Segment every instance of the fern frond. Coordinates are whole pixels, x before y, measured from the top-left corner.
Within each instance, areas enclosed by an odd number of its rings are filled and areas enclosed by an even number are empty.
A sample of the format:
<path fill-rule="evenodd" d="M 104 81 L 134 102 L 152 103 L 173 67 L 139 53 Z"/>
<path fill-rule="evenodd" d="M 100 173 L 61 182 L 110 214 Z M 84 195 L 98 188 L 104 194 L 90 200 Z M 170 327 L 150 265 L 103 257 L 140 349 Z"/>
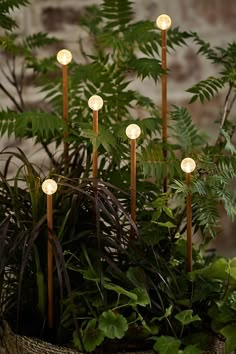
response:
<path fill-rule="evenodd" d="M 231 138 L 227 131 L 223 130 L 225 129 L 220 129 L 220 134 L 224 137 L 225 141 L 225 144 L 224 149 L 232 154 L 236 154 L 236 149 L 232 142 L 231 143 Z"/>
<path fill-rule="evenodd" d="M 187 184 L 185 182 L 175 179 L 172 181 L 171 188 L 173 188 L 177 194 L 178 193 L 185 195 L 187 194 L 188 190 Z"/>
<path fill-rule="evenodd" d="M 132 71 L 133 69 L 136 73 L 137 71 L 137 76 L 141 78 L 141 80 L 143 80 L 148 77 L 151 78 L 156 82 L 160 79 L 163 73 L 163 69 L 162 69 L 160 60 L 152 58 L 136 58 L 138 59 L 133 59 L 131 63 Z"/>
<path fill-rule="evenodd" d="M 218 194 L 217 192 L 219 198 L 223 204 L 226 212 L 227 214 L 231 219 L 233 221 L 236 215 L 236 205 L 235 194 L 231 193 L 233 192 L 231 191 L 226 190 L 226 188 L 223 189 L 223 188 L 218 190 Z"/>
<path fill-rule="evenodd" d="M 57 41 L 58 43 L 58 39 L 53 37 L 49 37 L 49 36 L 47 33 L 39 32 L 38 33 L 28 36 L 24 39 L 24 43 L 29 49 L 38 48 L 39 48 L 56 43 Z"/>
<path fill-rule="evenodd" d="M 29 4 L 31 2 L 28 0 L 1 0 L 0 5 L 0 12 L 3 13 L 8 13 L 11 11 L 9 10 L 14 10 L 14 8 L 18 8 L 18 10 L 21 6 L 25 6 Z"/>
<path fill-rule="evenodd" d="M 12 30 L 12 28 L 17 26 L 16 22 L 10 17 L 6 15 L 5 15 L 2 13 L 0 13 L 0 27 L 1 27 L 7 30 Z"/>
<path fill-rule="evenodd" d="M 49 114 L 41 112 L 28 112 L 20 113 L 1 111 L 0 114 L 0 134 L 2 135 L 6 133 L 9 136 L 14 133 L 16 137 L 29 137 L 36 136 L 39 138 L 43 138 L 47 139 L 57 133 L 61 135 L 64 128 L 65 130 L 65 125 L 64 121 L 56 116 Z"/>
<path fill-rule="evenodd" d="M 15 56 L 25 56 L 30 55 L 30 53 L 28 49 L 20 43 L 18 43 L 18 36 L 14 34 L 5 34 L 5 35 L 0 37 L 0 46 L 9 54 Z"/>
<path fill-rule="evenodd" d="M 144 176 L 147 178 L 155 178 L 158 182 L 163 181 L 168 172 L 170 178 L 176 174 L 179 169 L 179 163 L 169 149 L 169 157 L 168 162 L 164 161 L 163 156 L 163 151 L 162 144 L 157 139 L 155 140 L 149 141 L 146 145 L 141 147 L 140 154 L 137 155 L 137 159 L 143 171 Z"/>
<path fill-rule="evenodd" d="M 191 33 L 186 31 L 180 31 L 179 27 L 175 27 L 174 29 L 170 28 L 168 31 L 167 42 L 167 46 L 173 49 L 176 47 L 174 46 L 179 46 L 186 45 L 186 41 L 185 40 L 191 37 Z"/>
<path fill-rule="evenodd" d="M 122 31 L 129 26 L 129 24 L 132 19 L 133 15 L 133 11 L 132 9 L 133 5 L 131 1 L 127 0 L 105 0 L 103 1 L 102 10 L 102 14 L 104 18 L 105 20 L 106 18 L 106 24 L 105 28 L 114 31 L 118 29 L 118 30 Z"/>
<path fill-rule="evenodd" d="M 156 33 L 156 28 L 153 22 L 149 21 L 141 21 L 130 24 L 130 25 L 127 30 L 124 34 L 124 39 L 128 41 L 131 45 L 135 45 L 142 53 L 148 56 L 153 56 L 156 54 L 160 55 L 159 54 L 160 44 L 160 35 Z"/>
<path fill-rule="evenodd" d="M 17 23 L 16 22 L 12 17 L 8 15 L 10 11 L 21 7 L 21 6 L 25 6 L 29 4 L 30 2 L 27 0 L 1 0 L 0 3 L 0 27 L 4 28 L 4 29 L 12 31 L 11 30 L 15 27 L 17 27 Z"/>
<path fill-rule="evenodd" d="M 219 225 L 219 212 L 217 207 L 218 205 L 218 201 L 216 197 L 212 194 L 210 195 L 212 196 L 208 195 L 208 198 L 202 198 L 202 196 L 198 195 L 194 195 L 192 208 L 193 216 L 193 224 L 197 227 L 195 228 L 200 228 L 201 231 L 204 237 L 208 233 L 210 234 L 213 239 L 216 235 L 216 230 Z"/>
<path fill-rule="evenodd" d="M 0 134 L 2 137 L 5 133 L 9 138 L 14 132 L 15 134 L 15 123 L 17 115 L 15 112 L 7 111 L 0 111 Z"/>
<path fill-rule="evenodd" d="M 191 32 L 191 35 L 194 41 L 199 47 L 198 53 L 201 54 L 203 54 L 206 58 L 210 60 L 214 63 L 216 62 L 217 58 L 217 54 L 215 50 L 211 47 L 210 43 L 205 41 L 201 38 L 199 36 L 196 32 Z"/>
<path fill-rule="evenodd" d="M 216 169 L 218 174 L 225 178 L 229 180 L 235 178 L 236 176 L 236 161 L 235 156 L 218 156 L 217 159 L 217 164 Z"/>
<path fill-rule="evenodd" d="M 206 79 L 207 80 L 202 80 L 190 88 L 186 90 L 188 92 L 193 94 L 192 99 L 191 97 L 190 104 L 198 99 L 199 99 L 203 104 L 205 100 L 209 100 L 208 101 L 212 98 L 217 94 L 218 94 L 219 90 L 223 88 L 225 83 L 223 79 L 221 78 L 216 78 L 211 76 Z"/>
<path fill-rule="evenodd" d="M 177 142 L 184 151 L 186 153 L 191 153 L 204 143 L 204 140 L 198 129 L 193 123 L 191 117 L 189 113 L 185 107 L 180 107 L 174 106 L 175 110 L 171 112 L 171 116 L 174 122 L 173 131 L 174 129 L 174 136 L 177 141 Z"/>
<path fill-rule="evenodd" d="M 197 178 L 193 180 L 193 190 L 192 188 L 193 193 L 197 193 L 201 196 L 206 196 L 207 194 L 207 189 L 205 185 L 204 181 L 201 181 L 203 180 Z"/>

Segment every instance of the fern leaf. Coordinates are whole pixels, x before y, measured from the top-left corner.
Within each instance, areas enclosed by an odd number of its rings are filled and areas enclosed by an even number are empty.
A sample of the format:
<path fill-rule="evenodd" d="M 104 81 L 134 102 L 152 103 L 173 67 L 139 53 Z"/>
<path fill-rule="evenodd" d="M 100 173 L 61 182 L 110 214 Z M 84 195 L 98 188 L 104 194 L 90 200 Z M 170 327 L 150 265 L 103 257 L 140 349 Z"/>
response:
<path fill-rule="evenodd" d="M 162 69 L 160 60 L 152 58 L 136 58 L 138 59 L 134 59 L 131 63 L 132 69 L 136 72 L 137 72 L 138 77 L 140 77 L 142 81 L 143 80 L 148 77 L 153 78 L 156 83 L 158 79 L 159 80 L 163 73 L 163 69 Z"/>
<path fill-rule="evenodd" d="M 191 35 L 195 43 L 200 47 L 198 51 L 199 54 L 201 54 L 205 55 L 206 58 L 210 60 L 214 63 L 217 61 L 217 55 L 216 51 L 212 48 L 211 47 L 210 43 L 206 42 L 200 38 L 198 34 L 195 32 L 191 32 Z"/>
<path fill-rule="evenodd" d="M 226 151 L 228 151 L 232 154 L 236 154 L 236 149 L 234 145 L 233 145 L 231 141 L 231 137 L 229 135 L 224 129 L 220 129 L 220 133 L 225 139 L 225 147 L 224 147 Z"/>
<path fill-rule="evenodd" d="M 232 179 L 236 177 L 236 161 L 235 156 L 219 156 L 217 159 L 217 161 L 216 172 L 224 178 L 228 179 L 228 180 Z"/>
<path fill-rule="evenodd" d="M 179 164 L 175 158 L 172 155 L 168 161 L 169 162 L 165 162 L 163 158 L 163 153 L 162 144 L 158 140 L 153 140 L 141 148 L 140 154 L 137 155 L 137 159 L 141 168 L 142 168 L 144 176 L 148 178 L 154 178 L 158 181 L 163 181 L 163 180 L 167 174 L 171 177 L 175 174 L 179 167 Z"/>
<path fill-rule="evenodd" d="M 149 21 L 141 21 L 133 23 L 129 26 L 127 30 L 124 34 L 124 39 L 130 43 L 131 45 L 135 44 L 140 51 L 144 54 L 148 56 L 152 56 L 156 54 L 160 55 L 159 54 L 160 44 L 160 37 L 161 36 L 156 33 L 156 28 L 153 22 Z"/>
<path fill-rule="evenodd" d="M 9 138 L 14 132 L 15 126 L 16 114 L 15 112 L 5 111 L 0 111 L 0 135 L 2 136 L 6 133 Z"/>
<path fill-rule="evenodd" d="M 217 94 L 218 94 L 219 90 L 220 89 L 224 87 L 224 80 L 221 78 L 216 78 L 211 76 L 206 79 L 207 80 L 202 80 L 192 87 L 186 90 L 188 92 L 193 94 L 193 96 L 190 101 L 190 103 L 191 103 L 198 99 L 203 103 L 205 100 L 209 100 L 208 101 L 212 98 Z"/>
<path fill-rule="evenodd" d="M 179 46 L 186 45 L 186 44 L 185 40 L 191 37 L 191 33 L 184 31 L 180 31 L 179 27 L 175 27 L 174 29 L 170 28 L 168 31 L 167 42 L 167 46 L 173 49 L 174 49 L 175 46 Z"/>
<path fill-rule="evenodd" d="M 192 210 L 193 212 L 193 223 L 196 227 L 201 229 L 203 236 L 206 236 L 207 233 L 209 233 L 213 239 L 216 235 L 216 229 L 218 225 L 219 227 L 219 214 L 217 206 L 218 205 L 218 201 L 216 197 L 212 194 L 210 195 L 212 196 L 208 195 L 208 198 L 202 198 L 202 196 L 198 195 L 194 195 L 193 200 Z"/>
<path fill-rule="evenodd" d="M 39 138 L 47 138 L 57 133 L 62 134 L 63 129 L 65 129 L 65 125 L 64 121 L 56 116 L 50 114 L 38 112 L 28 112 L 22 113 L 8 112 L 2 111 L 0 114 L 0 134 L 2 135 L 6 133 L 9 136 L 14 133 L 16 137 L 29 137 L 36 136 Z"/>
<path fill-rule="evenodd" d="M 29 4 L 31 2 L 28 0 L 1 0 L 0 5 L 0 12 L 4 13 L 8 13 L 11 11 L 9 10 L 14 10 L 14 8 L 20 8 L 21 6 L 25 6 Z"/>
<path fill-rule="evenodd" d="M 5 36 L 1 36 L 0 39 L 0 44 L 1 46 L 8 54 L 16 56 L 25 56 L 30 55 L 30 53 L 28 49 L 24 46 L 21 44 L 17 43 L 18 37 L 17 35 L 13 34 L 8 35 L 6 34 Z"/>
<path fill-rule="evenodd" d="M 174 129 L 174 136 L 177 141 L 182 148 L 186 153 L 191 153 L 204 143 L 203 136 L 202 136 L 197 128 L 193 123 L 190 115 L 185 107 L 180 107 L 174 106 L 175 110 L 171 112 L 171 116 L 174 122 L 173 131 Z"/>
<path fill-rule="evenodd" d="M 127 0 L 104 0 L 103 3 L 102 10 L 102 14 L 105 19 L 106 19 L 107 23 L 105 27 L 107 30 L 109 29 L 113 31 L 118 29 L 118 30 L 122 31 L 129 26 L 130 21 L 132 20 L 133 14 L 132 7 L 133 5 L 131 1 Z"/>
<path fill-rule="evenodd" d="M 25 6 L 29 4 L 30 2 L 27 0 L 1 0 L 0 3 L 0 27 L 4 28 L 4 29 L 12 31 L 11 30 L 15 27 L 17 27 L 17 23 L 16 22 L 13 18 L 9 16 L 10 11 L 13 10 L 15 9 L 13 8 L 20 8 L 21 6 Z"/>
<path fill-rule="evenodd" d="M 25 45 L 30 49 L 43 47 L 44 46 L 53 44 L 59 41 L 57 39 L 53 37 L 49 37 L 47 33 L 38 32 L 38 33 L 31 35 L 26 37 L 24 41 Z"/>

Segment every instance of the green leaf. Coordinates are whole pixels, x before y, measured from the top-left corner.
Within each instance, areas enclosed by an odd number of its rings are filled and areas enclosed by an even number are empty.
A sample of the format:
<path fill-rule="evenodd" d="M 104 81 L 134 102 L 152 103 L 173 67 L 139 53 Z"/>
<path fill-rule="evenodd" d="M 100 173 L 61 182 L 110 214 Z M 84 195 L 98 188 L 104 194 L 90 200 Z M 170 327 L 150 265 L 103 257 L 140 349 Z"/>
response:
<path fill-rule="evenodd" d="M 178 354 L 178 351 L 181 343 L 180 340 L 177 339 L 169 336 L 160 336 L 156 341 L 154 345 L 154 350 L 158 351 L 159 354 Z"/>
<path fill-rule="evenodd" d="M 104 286 L 106 289 L 115 291 L 116 293 L 124 295 L 130 298 L 134 301 L 137 301 L 138 298 L 136 294 L 131 291 L 128 291 L 122 287 L 115 284 L 109 283 L 105 283 Z"/>
<path fill-rule="evenodd" d="M 173 218 L 173 213 L 171 209 L 169 207 L 163 206 L 163 210 L 165 214 L 169 216 L 171 218 Z"/>
<path fill-rule="evenodd" d="M 175 315 L 175 318 L 180 321 L 183 326 L 187 325 L 193 322 L 201 320 L 199 316 L 198 315 L 194 315 L 193 317 L 193 311 L 191 310 L 185 310 Z"/>
<path fill-rule="evenodd" d="M 184 354 L 202 354 L 202 350 L 201 350 L 196 347 L 192 345 L 187 346 L 184 350 L 183 353 Z"/>
<path fill-rule="evenodd" d="M 154 220 L 154 223 L 156 223 L 161 226 L 167 228 L 174 228 L 177 226 L 175 225 L 171 222 L 170 221 L 164 222 L 155 222 Z"/>
<path fill-rule="evenodd" d="M 140 58 L 133 60 L 131 64 L 133 70 L 137 72 L 138 77 L 139 77 L 143 80 L 148 77 L 153 78 L 155 82 L 159 79 L 163 73 L 163 70 L 162 70 L 160 61 L 158 59 L 148 58 Z"/>
<path fill-rule="evenodd" d="M 220 330 L 220 332 L 224 337 L 225 335 L 226 340 L 225 345 L 225 354 L 229 354 L 233 351 L 236 350 L 236 325 L 228 325 Z"/>
<path fill-rule="evenodd" d="M 20 8 L 21 6 L 25 6 L 29 4 L 30 2 L 27 0 L 1 0 L 0 3 L 0 27 L 1 27 L 7 30 L 11 30 L 14 28 L 12 27 L 17 27 L 17 24 L 15 20 L 9 15 L 12 9 L 13 10 L 15 8 Z"/>
<path fill-rule="evenodd" d="M 120 339 L 123 337 L 128 329 L 128 324 L 126 318 L 122 315 L 118 313 L 113 312 L 112 310 L 108 310 L 108 311 L 102 313 L 99 318 L 99 329 L 103 331 L 106 337 L 113 339 L 117 338 Z"/>
<path fill-rule="evenodd" d="M 203 277 L 207 279 L 209 278 L 210 279 L 214 278 L 224 280 L 228 280 L 229 276 L 228 272 L 227 271 L 230 263 L 229 262 L 229 261 L 223 258 L 219 258 L 221 259 L 218 259 L 214 262 L 210 264 L 210 265 L 200 269 L 192 272 L 190 276 L 193 279 L 195 279 L 197 275 L 203 276 Z"/>
<path fill-rule="evenodd" d="M 140 267 L 129 267 L 129 268 L 126 273 L 127 277 L 136 287 L 145 289 L 145 274 L 142 268 Z"/>
<path fill-rule="evenodd" d="M 168 318 L 171 314 L 173 309 L 173 305 L 170 305 L 166 310 L 164 315 L 160 317 L 158 317 L 158 321 L 159 319 L 160 321 L 165 318 Z"/>
<path fill-rule="evenodd" d="M 204 80 L 203 80 L 199 82 L 195 85 L 187 90 L 187 92 L 192 93 L 194 94 L 191 100 L 191 103 L 197 99 L 198 98 L 203 104 L 206 100 L 210 101 L 209 100 L 217 94 L 218 94 L 219 90 L 219 89 L 223 88 L 224 84 L 224 80 L 221 78 L 216 78 L 211 76 Z"/>
<path fill-rule="evenodd" d="M 231 259 L 230 259 L 228 263 L 228 266 L 226 270 L 227 274 L 229 274 L 235 281 L 236 279 L 236 257 L 235 257 Z"/>
<path fill-rule="evenodd" d="M 133 289 L 133 294 L 134 292 L 137 296 L 137 300 L 130 300 L 129 303 L 131 305 L 137 306 L 138 305 L 145 307 L 145 306 L 150 305 L 150 299 L 146 290 L 147 289 L 141 288 L 137 288 Z"/>
<path fill-rule="evenodd" d="M 175 109 L 171 112 L 171 118 L 174 120 L 173 124 L 174 136 L 178 143 L 181 148 L 184 152 L 189 154 L 196 150 L 198 147 L 202 147 L 204 140 L 203 136 L 200 132 L 196 125 L 193 123 L 192 118 L 188 111 L 185 107 L 180 107 L 174 106 Z"/>
<path fill-rule="evenodd" d="M 83 345 L 86 351 L 90 352 L 94 351 L 96 347 L 100 345 L 103 341 L 105 337 L 103 331 L 98 328 L 97 327 L 97 319 L 93 319 L 88 322 L 88 323 L 85 329 L 82 333 L 82 337 Z M 82 350 L 82 345 L 80 339 L 77 334 L 74 330 L 73 337 L 74 345 L 80 350 Z"/>

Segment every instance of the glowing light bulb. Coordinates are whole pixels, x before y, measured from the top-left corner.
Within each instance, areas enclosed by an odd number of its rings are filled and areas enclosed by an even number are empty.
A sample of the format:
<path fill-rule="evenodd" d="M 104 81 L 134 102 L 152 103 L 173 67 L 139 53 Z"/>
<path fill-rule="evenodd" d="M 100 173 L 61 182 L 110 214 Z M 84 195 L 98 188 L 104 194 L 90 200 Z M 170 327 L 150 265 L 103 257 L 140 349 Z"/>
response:
<path fill-rule="evenodd" d="M 131 139 L 135 139 L 139 137 L 141 133 L 141 131 L 140 127 L 136 124 L 131 124 L 127 126 L 126 131 L 126 135 Z"/>
<path fill-rule="evenodd" d="M 103 100 L 100 96 L 96 95 L 94 95 L 89 98 L 88 103 L 89 107 L 94 111 L 96 111 L 100 110 L 103 106 Z"/>
<path fill-rule="evenodd" d="M 164 14 L 163 14 L 159 16 L 158 16 L 156 20 L 156 23 L 157 27 L 161 29 L 162 30 L 166 30 L 170 28 L 171 24 L 171 19 L 168 15 Z"/>
<path fill-rule="evenodd" d="M 191 158 L 186 158 L 181 161 L 181 169 L 186 173 L 190 173 L 194 171 L 196 167 L 196 165 L 195 161 Z"/>
<path fill-rule="evenodd" d="M 42 185 L 42 189 L 45 194 L 50 195 L 54 194 L 57 190 L 57 184 L 54 180 L 50 179 L 48 179 L 44 181 Z"/>
<path fill-rule="evenodd" d="M 72 55 L 70 51 L 66 49 L 64 49 L 60 50 L 57 54 L 57 59 L 60 64 L 65 65 L 69 64 L 70 63 L 72 59 Z"/>

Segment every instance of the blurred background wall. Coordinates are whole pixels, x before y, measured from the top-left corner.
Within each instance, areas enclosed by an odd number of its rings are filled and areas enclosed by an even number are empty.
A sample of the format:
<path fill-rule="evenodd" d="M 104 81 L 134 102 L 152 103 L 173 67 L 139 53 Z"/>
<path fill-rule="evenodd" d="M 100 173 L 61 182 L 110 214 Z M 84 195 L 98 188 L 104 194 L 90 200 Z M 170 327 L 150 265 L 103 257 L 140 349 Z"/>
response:
<path fill-rule="evenodd" d="M 155 21 L 157 16 L 166 12 L 172 19 L 172 26 L 188 31 L 196 31 L 205 41 L 209 41 L 213 46 L 222 46 L 235 40 L 236 26 L 236 0 L 134 0 L 134 11 L 136 20 L 151 20 Z M 50 48 L 50 53 L 41 53 L 51 55 L 63 47 L 72 51 L 75 62 L 83 62 L 83 57 L 81 53 L 80 40 L 82 40 L 87 52 L 90 45 L 88 36 L 79 25 L 81 16 L 85 6 L 96 4 L 101 5 L 102 0 L 32 0 L 29 6 L 13 13 L 19 25 L 18 31 L 23 35 L 43 31 L 62 40 L 59 46 Z M 168 65 L 170 72 L 168 79 L 168 103 L 188 106 L 195 122 L 209 134 L 209 138 L 214 141 L 216 132 L 212 124 L 220 115 L 225 98 L 223 94 L 218 96 L 212 101 L 203 105 L 197 102 L 189 107 L 188 103 L 190 96 L 185 90 L 198 81 L 207 77 L 217 71 L 218 67 L 213 67 L 209 62 L 196 55 L 196 48 L 191 41 L 187 47 L 180 48 L 175 52 L 170 52 L 168 56 Z M 219 236 L 212 247 L 216 247 L 219 253 L 227 256 L 236 256 L 236 224 L 231 222 L 222 214 L 223 229 L 219 231 Z M 161 93 L 160 86 L 155 86 L 146 80 L 142 86 L 142 90 L 160 104 Z M 29 107 L 37 105 L 41 97 L 35 90 L 29 76 L 26 92 Z M 0 91 L 0 107 L 5 108 L 11 104 Z M 31 150 L 30 144 L 25 144 L 24 150 L 30 154 Z M 41 159 L 40 154 L 33 155 L 36 161 Z M 1 148 L 10 142 L 2 140 Z M 5 79 L 0 76 L 1 81 Z M 236 113 L 234 109 L 234 118 Z"/>

